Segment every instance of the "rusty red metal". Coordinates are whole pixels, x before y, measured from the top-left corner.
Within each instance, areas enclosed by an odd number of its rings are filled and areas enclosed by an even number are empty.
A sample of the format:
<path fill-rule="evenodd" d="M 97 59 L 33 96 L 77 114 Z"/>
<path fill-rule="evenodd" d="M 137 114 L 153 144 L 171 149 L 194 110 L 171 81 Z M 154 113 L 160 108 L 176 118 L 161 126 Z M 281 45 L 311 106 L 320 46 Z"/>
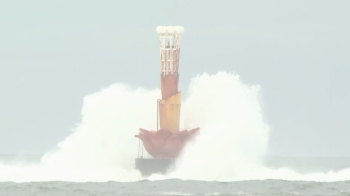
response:
<path fill-rule="evenodd" d="M 187 131 L 189 130 L 180 131 L 175 134 L 165 129 L 161 129 L 157 131 L 149 131 L 141 128 L 139 134 L 134 136 L 140 139 L 143 143 L 146 150 L 149 154 L 155 158 L 175 158 L 179 156 L 182 150 L 186 146 L 187 142 L 194 138 L 195 135 L 197 135 L 199 128 L 197 128 Z"/>
<path fill-rule="evenodd" d="M 178 93 L 178 88 L 179 74 L 175 73 L 174 74 L 170 74 L 166 75 L 161 74 L 161 85 L 162 99 L 166 99 L 175 94 Z"/>
<path fill-rule="evenodd" d="M 170 26 L 166 27 L 157 27 L 157 31 L 160 36 L 160 43 L 161 83 L 161 89 L 162 99 L 161 106 L 159 100 L 157 104 L 157 130 L 158 128 L 158 118 L 160 122 L 161 129 L 154 131 L 149 131 L 144 129 L 140 129 L 140 133 L 134 136 L 141 140 L 148 153 L 155 158 L 175 158 L 180 154 L 187 142 L 193 138 L 198 132 L 199 128 L 197 128 L 190 130 L 179 131 L 181 96 L 178 91 L 179 76 L 178 72 L 179 68 L 180 48 L 180 39 L 183 31 L 183 27 L 173 27 Z"/>

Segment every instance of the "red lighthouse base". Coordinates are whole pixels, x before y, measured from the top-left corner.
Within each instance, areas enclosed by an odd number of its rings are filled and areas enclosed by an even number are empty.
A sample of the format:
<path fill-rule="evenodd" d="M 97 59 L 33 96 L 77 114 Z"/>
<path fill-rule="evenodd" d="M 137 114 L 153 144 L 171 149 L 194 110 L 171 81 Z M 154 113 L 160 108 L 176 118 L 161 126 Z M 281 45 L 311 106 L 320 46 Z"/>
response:
<path fill-rule="evenodd" d="M 194 128 L 196 129 L 180 131 L 175 134 L 165 129 L 161 129 L 157 131 L 150 131 L 143 129 L 139 129 L 140 131 L 139 135 L 135 135 L 135 137 L 140 138 L 143 143 L 146 150 L 149 154 L 155 158 L 168 159 L 173 159 L 177 157 L 180 153 L 188 141 L 192 139 L 198 132 L 199 128 Z"/>

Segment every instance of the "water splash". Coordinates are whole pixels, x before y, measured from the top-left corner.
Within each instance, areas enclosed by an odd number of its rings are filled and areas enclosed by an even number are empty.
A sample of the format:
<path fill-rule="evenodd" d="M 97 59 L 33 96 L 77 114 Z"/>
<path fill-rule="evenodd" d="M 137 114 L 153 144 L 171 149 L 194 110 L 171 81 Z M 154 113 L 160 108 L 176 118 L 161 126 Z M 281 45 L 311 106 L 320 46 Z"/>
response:
<path fill-rule="evenodd" d="M 260 159 L 265 153 L 267 145 L 269 133 L 269 128 L 264 121 L 259 97 L 260 91 L 260 87 L 256 85 L 250 86 L 242 83 L 238 75 L 220 72 L 215 75 L 204 74 L 193 79 L 190 88 L 189 96 L 184 105 L 184 126 L 188 127 L 199 126 L 201 127 L 200 135 L 193 144 L 189 145 L 177 163 L 176 168 L 172 175 L 187 179 L 206 180 L 226 180 L 239 179 L 239 175 L 260 165 Z"/>
<path fill-rule="evenodd" d="M 78 181 L 105 181 L 114 180 L 121 181 L 138 180 L 142 178 L 139 172 L 134 170 L 134 159 L 137 154 L 138 140 L 132 136 L 138 132 L 138 127 L 148 127 L 155 128 L 156 106 L 156 101 L 160 93 L 158 89 L 150 91 L 142 88 L 133 88 L 129 86 L 121 84 L 115 84 L 94 94 L 85 97 L 82 112 L 82 121 L 67 138 L 58 144 L 56 149 L 49 152 L 43 156 L 39 165 L 25 166 L 6 166 L 2 165 L 0 169 L 0 181 L 40 181 L 55 180 Z"/>
<path fill-rule="evenodd" d="M 261 105 L 261 88 L 257 85 L 248 85 L 243 83 L 238 75 L 222 72 L 213 75 L 203 74 L 193 78 L 189 88 L 188 98 L 184 101 L 182 115 L 182 128 L 189 129 L 195 127 L 201 127 L 200 134 L 195 142 L 188 145 L 171 173 L 165 176 L 157 175 L 150 176 L 150 180 L 174 178 L 197 180 L 220 181 L 266 179 L 303 180 L 312 181 L 329 181 L 350 180 L 350 169 L 337 172 L 301 174 L 289 169 L 270 169 L 265 167 L 261 161 L 267 147 L 269 135 L 269 127 L 264 120 Z M 82 182 L 91 181 L 134 181 L 142 179 L 140 173 L 134 170 L 134 159 L 137 155 L 138 140 L 132 136 L 137 133 L 139 127 L 156 129 L 156 101 L 160 96 L 160 89 L 150 90 L 142 88 L 135 88 L 122 84 L 114 84 L 96 93 L 85 97 L 82 112 L 82 121 L 74 128 L 72 133 L 53 150 L 44 155 L 39 164 L 24 164 L 8 165 L 0 162 L 0 181 L 26 182 L 31 181 L 78 181 Z"/>

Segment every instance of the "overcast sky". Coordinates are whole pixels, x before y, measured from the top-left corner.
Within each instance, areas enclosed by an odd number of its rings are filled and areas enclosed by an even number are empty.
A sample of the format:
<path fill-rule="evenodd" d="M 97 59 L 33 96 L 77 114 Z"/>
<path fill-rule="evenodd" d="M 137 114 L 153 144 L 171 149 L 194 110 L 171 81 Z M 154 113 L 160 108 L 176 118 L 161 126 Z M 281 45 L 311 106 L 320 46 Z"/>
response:
<path fill-rule="evenodd" d="M 42 153 L 52 148 L 69 134 L 74 125 L 80 122 L 83 97 L 117 82 L 123 82 L 152 89 L 159 87 L 159 63 L 158 36 L 154 29 L 159 25 L 181 25 L 186 28 L 182 40 L 181 63 L 181 88 L 185 92 L 191 78 L 204 72 L 215 74 L 218 70 L 234 72 L 240 75 L 244 83 L 261 85 L 263 89 L 263 104 L 265 117 L 272 129 L 269 145 L 269 155 L 286 156 L 350 156 L 350 78 L 350 0 L 326 1 L 321 0 L 259 1 L 214 1 L 192 0 L 125 1 L 111 0 L 99 1 L 85 0 L 67 1 L 22 0 L 10 1 L 1 0 L 0 8 L 0 153 Z"/>

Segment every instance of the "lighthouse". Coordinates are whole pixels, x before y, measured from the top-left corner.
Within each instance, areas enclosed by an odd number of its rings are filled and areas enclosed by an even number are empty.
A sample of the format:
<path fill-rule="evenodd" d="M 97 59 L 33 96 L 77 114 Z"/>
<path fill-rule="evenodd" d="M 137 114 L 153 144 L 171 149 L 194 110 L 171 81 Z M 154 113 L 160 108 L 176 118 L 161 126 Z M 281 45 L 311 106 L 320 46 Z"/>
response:
<path fill-rule="evenodd" d="M 179 80 L 179 74 L 181 39 L 184 29 L 182 26 L 158 26 L 155 31 L 159 34 L 160 56 L 160 75 L 161 99 L 157 100 L 157 130 L 150 130 L 142 128 L 139 129 L 139 134 L 135 135 L 136 138 L 139 138 L 143 146 L 139 146 L 139 151 L 144 149 L 154 158 L 147 159 L 142 157 L 142 151 L 140 157 L 140 151 L 135 163 L 136 169 L 140 170 L 144 175 L 148 175 L 152 173 L 166 173 L 167 170 L 174 161 L 180 154 L 190 140 L 194 139 L 198 132 L 199 128 L 195 128 L 190 130 L 180 130 L 181 96 L 181 92 L 178 88 Z"/>

